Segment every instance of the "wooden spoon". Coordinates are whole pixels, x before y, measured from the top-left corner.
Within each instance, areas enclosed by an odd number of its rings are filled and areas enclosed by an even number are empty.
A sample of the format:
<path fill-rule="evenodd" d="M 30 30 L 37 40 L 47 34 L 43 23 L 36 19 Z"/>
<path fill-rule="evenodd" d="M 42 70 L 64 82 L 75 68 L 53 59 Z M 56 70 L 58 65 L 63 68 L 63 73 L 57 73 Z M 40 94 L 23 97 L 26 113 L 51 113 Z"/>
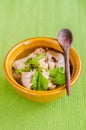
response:
<path fill-rule="evenodd" d="M 70 30 L 68 29 L 62 29 L 58 34 L 58 41 L 60 45 L 64 51 L 65 63 L 65 67 L 66 81 L 66 90 L 69 97 L 70 94 L 70 71 L 69 58 L 69 50 L 71 46 L 73 40 L 73 36 Z"/>

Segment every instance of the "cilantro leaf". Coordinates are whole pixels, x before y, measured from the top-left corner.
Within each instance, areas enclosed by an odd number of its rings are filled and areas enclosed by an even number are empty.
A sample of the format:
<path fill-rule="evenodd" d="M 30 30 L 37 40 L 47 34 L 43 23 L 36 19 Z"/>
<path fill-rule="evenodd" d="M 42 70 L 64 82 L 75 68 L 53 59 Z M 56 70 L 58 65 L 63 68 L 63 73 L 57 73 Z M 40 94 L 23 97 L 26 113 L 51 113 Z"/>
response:
<path fill-rule="evenodd" d="M 15 73 L 16 71 L 16 74 L 22 74 L 23 70 L 24 69 L 16 69 Z"/>
<path fill-rule="evenodd" d="M 43 90 L 41 91 L 46 90 L 48 89 L 48 79 L 45 78 L 40 70 L 38 70 L 34 75 L 32 82 L 33 85 L 32 86 L 33 89 L 36 90 Z"/>
<path fill-rule="evenodd" d="M 39 72 L 38 85 L 38 90 L 47 90 L 48 88 L 48 79 L 46 79 L 40 70 L 38 70 Z"/>
<path fill-rule="evenodd" d="M 55 68 L 50 71 L 50 77 L 54 84 L 59 85 L 63 85 L 65 82 L 65 72 L 63 67 L 59 68 Z"/>
<path fill-rule="evenodd" d="M 22 69 L 17 69 L 16 72 L 17 74 L 21 74 L 23 72 L 27 72 L 34 69 L 35 68 L 39 68 L 38 61 L 43 58 L 44 58 L 44 54 L 41 54 L 37 55 L 37 57 L 32 59 L 33 58 L 28 58 L 24 63 L 26 66 Z"/>
<path fill-rule="evenodd" d="M 34 67 L 38 67 L 38 61 L 43 58 L 44 58 L 44 54 L 40 54 L 36 56 L 36 58 L 31 59 L 33 58 L 28 58 L 25 62 L 24 64 L 26 65 L 29 64 L 33 66 Z"/>
<path fill-rule="evenodd" d="M 33 58 L 29 58 L 23 63 L 26 65 L 30 63 L 31 63 L 32 59 Z"/>
<path fill-rule="evenodd" d="M 36 56 L 36 58 L 31 59 L 33 58 L 28 58 L 25 62 L 26 66 L 28 64 L 36 64 L 40 59 L 44 58 L 44 54 L 40 54 Z"/>
<path fill-rule="evenodd" d="M 40 54 L 36 56 L 38 57 L 34 58 L 39 61 L 40 59 L 44 58 L 44 54 Z"/>
<path fill-rule="evenodd" d="M 32 88 L 33 90 L 37 90 L 38 82 L 38 70 L 34 75 L 34 76 L 32 80 L 32 85 L 33 83 Z"/>

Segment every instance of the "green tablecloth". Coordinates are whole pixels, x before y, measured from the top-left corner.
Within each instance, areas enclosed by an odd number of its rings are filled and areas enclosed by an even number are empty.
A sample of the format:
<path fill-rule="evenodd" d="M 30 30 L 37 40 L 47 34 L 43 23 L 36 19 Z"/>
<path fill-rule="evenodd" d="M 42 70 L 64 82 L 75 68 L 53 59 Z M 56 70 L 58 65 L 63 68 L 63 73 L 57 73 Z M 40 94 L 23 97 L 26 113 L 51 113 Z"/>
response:
<path fill-rule="evenodd" d="M 86 53 L 86 1 L 84 0 L 0 0 L 0 66 L 0 121 L 0 130 L 86 130 Z M 17 43 L 25 39 L 33 37 L 38 37 L 43 36 L 56 38 L 57 37 L 57 33 L 60 29 L 65 27 L 66 28 L 70 28 L 73 33 L 74 37 L 73 47 L 74 47 L 80 56 L 82 64 L 82 71 L 81 75 L 79 79 L 72 89 L 71 91 L 71 95 L 69 98 L 66 94 L 61 98 L 48 103 L 36 103 L 29 101 L 18 95 L 7 80 L 4 75 L 3 68 L 3 60 L 5 55 L 10 48 Z"/>

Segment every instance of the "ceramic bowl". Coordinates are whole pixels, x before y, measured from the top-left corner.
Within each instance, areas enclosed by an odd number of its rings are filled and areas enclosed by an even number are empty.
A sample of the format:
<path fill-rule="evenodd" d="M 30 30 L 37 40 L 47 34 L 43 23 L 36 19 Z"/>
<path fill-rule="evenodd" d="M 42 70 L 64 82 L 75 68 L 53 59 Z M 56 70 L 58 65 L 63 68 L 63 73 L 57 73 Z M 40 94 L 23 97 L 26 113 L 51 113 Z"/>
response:
<path fill-rule="evenodd" d="M 62 86 L 53 90 L 47 91 L 41 91 L 29 90 L 29 89 L 24 87 L 17 82 L 14 78 L 12 74 L 12 65 L 15 59 L 18 59 L 23 57 L 29 54 L 33 49 L 41 47 L 48 47 L 54 49 L 63 53 L 63 52 L 56 39 L 43 37 L 38 37 L 40 38 L 31 38 L 23 41 L 17 44 L 9 50 L 9 51 L 6 55 L 6 56 L 4 60 L 4 71 L 6 76 L 8 80 L 19 94 L 24 97 L 32 101 L 41 102 L 47 102 L 52 100 L 57 99 L 66 93 L 66 90 L 65 85 Z M 77 80 L 80 74 L 81 68 L 81 64 L 80 59 L 76 51 L 72 48 L 71 47 L 69 54 L 70 61 L 72 66 L 72 71 L 71 84 L 71 88 Z M 71 93 L 72 95 L 72 92 Z"/>

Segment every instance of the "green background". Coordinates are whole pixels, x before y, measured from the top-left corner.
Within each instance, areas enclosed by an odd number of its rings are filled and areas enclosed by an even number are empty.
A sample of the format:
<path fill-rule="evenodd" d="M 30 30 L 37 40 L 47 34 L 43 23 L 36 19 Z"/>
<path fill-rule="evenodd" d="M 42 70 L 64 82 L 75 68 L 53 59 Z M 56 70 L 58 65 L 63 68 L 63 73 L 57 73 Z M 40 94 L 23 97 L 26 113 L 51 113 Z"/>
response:
<path fill-rule="evenodd" d="M 86 130 L 86 53 L 85 55 L 86 49 L 86 1 L 84 0 L 0 0 L 0 130 Z M 10 48 L 17 43 L 25 39 L 33 37 L 39 37 L 43 36 L 56 38 L 59 30 L 64 27 L 69 28 L 72 32 L 74 36 L 73 48 L 77 51 L 81 59 L 82 65 L 82 71 L 79 79 L 72 89 L 70 97 L 69 98 L 66 94 L 61 98 L 48 103 L 36 103 L 29 101 L 18 95 L 10 84 L 7 80 L 4 75 L 3 68 L 3 62 L 5 55 Z"/>

